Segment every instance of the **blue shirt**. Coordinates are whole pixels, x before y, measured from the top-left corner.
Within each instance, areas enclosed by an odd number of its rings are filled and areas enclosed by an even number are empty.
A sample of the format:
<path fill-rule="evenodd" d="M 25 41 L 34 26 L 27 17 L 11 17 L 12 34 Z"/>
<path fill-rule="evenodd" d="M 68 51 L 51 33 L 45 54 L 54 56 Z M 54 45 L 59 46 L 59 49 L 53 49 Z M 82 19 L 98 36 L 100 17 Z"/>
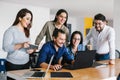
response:
<path fill-rule="evenodd" d="M 52 62 L 52 65 L 57 64 L 58 64 L 58 62 L 61 57 L 65 58 L 65 60 L 69 63 L 71 63 L 72 59 L 68 53 L 67 54 L 67 50 L 65 46 L 64 45 L 58 49 L 58 51 L 55 50 L 57 49 L 55 49 L 53 41 L 49 41 L 51 42 L 47 42 L 46 45 L 45 43 L 39 52 L 39 55 L 37 65 L 38 66 L 42 63 L 44 62 L 49 64 L 50 60 L 53 54 L 54 56 L 54 58 Z"/>
<path fill-rule="evenodd" d="M 67 48 L 68 54 L 70 54 L 71 57 L 74 61 L 75 57 L 75 56 L 73 52 L 72 51 L 72 46 L 68 46 Z M 79 44 L 77 48 L 78 48 L 78 51 L 85 51 L 85 46 L 83 44 Z"/>

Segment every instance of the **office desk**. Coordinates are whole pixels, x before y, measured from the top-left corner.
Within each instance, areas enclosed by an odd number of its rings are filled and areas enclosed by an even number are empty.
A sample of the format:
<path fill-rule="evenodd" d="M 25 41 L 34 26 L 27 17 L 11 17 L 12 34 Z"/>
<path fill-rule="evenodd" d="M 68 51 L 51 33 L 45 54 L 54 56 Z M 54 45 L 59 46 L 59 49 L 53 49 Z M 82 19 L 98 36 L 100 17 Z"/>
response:
<path fill-rule="evenodd" d="M 40 79 L 26 79 L 29 80 L 116 80 L 116 78 L 120 72 L 120 59 L 116 59 L 115 63 L 117 64 L 113 65 L 108 65 L 103 67 L 95 68 L 90 67 L 92 68 L 87 68 L 75 70 L 71 70 L 63 69 L 57 72 L 70 72 L 73 76 L 73 78 L 50 78 L 50 72 L 54 72 L 53 70 L 49 70 L 45 77 L 46 78 Z M 18 80 L 23 80 L 22 77 L 22 75 L 26 72 L 30 70 L 17 70 L 15 71 L 8 71 L 7 73 L 9 74 L 6 74 L 10 77 L 14 78 Z M 100 63 L 104 63 L 108 62 L 107 60 L 105 61 L 100 61 Z M 44 71 L 45 71 L 45 69 L 41 69 Z"/>

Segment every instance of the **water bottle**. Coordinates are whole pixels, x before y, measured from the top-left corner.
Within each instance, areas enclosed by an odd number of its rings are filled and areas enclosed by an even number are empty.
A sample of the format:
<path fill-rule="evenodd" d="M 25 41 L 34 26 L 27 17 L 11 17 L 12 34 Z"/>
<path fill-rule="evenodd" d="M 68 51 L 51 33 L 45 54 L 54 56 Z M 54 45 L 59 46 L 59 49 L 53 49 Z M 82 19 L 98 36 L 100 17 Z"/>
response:
<path fill-rule="evenodd" d="M 5 59 L 0 59 L 0 80 L 7 80 L 7 76 L 5 66 Z"/>
<path fill-rule="evenodd" d="M 0 73 L 0 80 L 7 80 L 7 76 L 6 72 L 2 71 Z"/>

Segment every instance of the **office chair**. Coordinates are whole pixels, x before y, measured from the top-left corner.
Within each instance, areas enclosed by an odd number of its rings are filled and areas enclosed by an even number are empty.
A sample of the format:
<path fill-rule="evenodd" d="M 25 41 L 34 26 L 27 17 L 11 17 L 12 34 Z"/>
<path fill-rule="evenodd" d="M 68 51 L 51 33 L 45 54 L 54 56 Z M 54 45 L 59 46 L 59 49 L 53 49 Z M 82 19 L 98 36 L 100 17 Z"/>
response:
<path fill-rule="evenodd" d="M 36 66 L 37 60 L 39 53 L 40 52 L 34 52 L 31 54 L 30 55 L 29 59 L 30 57 L 30 65 L 31 63 L 30 67 L 32 68 L 35 68 Z"/>
<path fill-rule="evenodd" d="M 120 80 L 120 72 L 118 76 L 117 75 L 117 80 Z"/>
<path fill-rule="evenodd" d="M 116 49 L 115 52 L 115 56 L 117 58 L 115 59 L 120 58 L 120 51 Z"/>

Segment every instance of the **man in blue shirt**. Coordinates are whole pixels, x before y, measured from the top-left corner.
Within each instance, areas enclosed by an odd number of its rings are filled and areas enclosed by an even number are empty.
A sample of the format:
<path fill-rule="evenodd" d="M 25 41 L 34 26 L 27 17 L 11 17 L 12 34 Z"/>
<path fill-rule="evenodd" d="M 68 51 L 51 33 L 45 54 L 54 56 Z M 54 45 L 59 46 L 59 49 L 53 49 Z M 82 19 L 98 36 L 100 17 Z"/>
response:
<path fill-rule="evenodd" d="M 61 62 L 60 61 L 62 56 L 66 61 L 68 63 L 73 64 L 74 60 L 72 60 L 72 59 L 68 53 L 67 54 L 67 50 L 65 46 L 64 45 L 64 44 L 66 40 L 66 36 L 65 32 L 60 29 L 55 29 L 53 33 L 53 41 L 48 42 L 44 44 L 39 53 L 39 56 L 37 64 L 38 66 L 43 68 L 47 68 L 49 63 L 52 56 L 53 54 L 54 56 L 54 58 L 51 65 L 50 64 L 50 69 L 52 69 L 56 71 L 57 70 L 61 69 L 62 67 Z"/>

